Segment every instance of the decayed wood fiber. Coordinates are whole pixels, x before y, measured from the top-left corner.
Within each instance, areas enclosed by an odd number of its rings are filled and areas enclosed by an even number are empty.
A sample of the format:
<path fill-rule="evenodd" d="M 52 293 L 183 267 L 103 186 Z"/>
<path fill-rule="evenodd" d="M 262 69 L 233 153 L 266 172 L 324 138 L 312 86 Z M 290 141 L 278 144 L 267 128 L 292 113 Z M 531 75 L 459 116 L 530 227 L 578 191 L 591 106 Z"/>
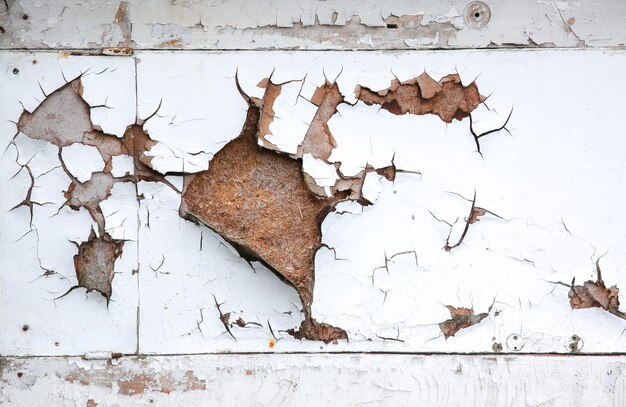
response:
<path fill-rule="evenodd" d="M 436 114 L 445 122 L 449 123 L 454 119 L 461 120 L 469 115 L 485 99 L 480 94 L 475 82 L 463 87 L 459 74 L 451 74 L 444 77 L 439 81 L 435 81 L 425 73 L 416 78 L 402 83 L 397 80 L 392 81 L 391 85 L 388 89 L 377 92 L 365 87 L 357 86 L 356 95 L 358 99 L 369 105 L 378 104 L 383 108 L 394 114 L 400 115 L 409 113 L 417 115 Z"/>
<path fill-rule="evenodd" d="M 310 316 L 314 279 L 314 255 L 321 246 L 321 232 L 320 227 L 322 220 L 340 198 L 318 199 L 305 184 L 300 161 L 258 146 L 257 142 L 259 109 L 252 106 L 249 110 L 245 126 L 240 136 L 230 142 L 215 155 L 208 170 L 195 175 L 187 185 L 183 195 L 182 216 L 198 220 L 218 233 L 234 245 L 244 257 L 261 260 L 283 278 L 296 288 L 303 302 L 305 319 L 300 330 L 293 332 L 296 337 L 324 340 L 328 342 L 346 337 L 345 331 L 314 321 Z"/>

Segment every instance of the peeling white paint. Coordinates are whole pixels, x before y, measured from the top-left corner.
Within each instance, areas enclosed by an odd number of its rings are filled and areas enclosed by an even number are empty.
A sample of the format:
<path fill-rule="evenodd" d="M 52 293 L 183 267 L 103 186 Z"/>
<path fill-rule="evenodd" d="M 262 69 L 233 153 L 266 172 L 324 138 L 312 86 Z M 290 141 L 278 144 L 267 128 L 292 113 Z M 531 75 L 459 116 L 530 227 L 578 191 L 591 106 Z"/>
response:
<path fill-rule="evenodd" d="M 30 0 L 8 2 L 10 12 L 0 11 L 0 25 L 5 30 L 0 36 L 0 46 L 18 48 L 124 48 L 133 44 L 136 49 L 170 48 L 179 49 L 355 49 L 410 49 L 434 47 L 464 48 L 494 46 L 498 47 L 521 46 L 591 47 L 624 46 L 626 39 L 623 29 L 626 15 L 623 2 L 612 0 L 594 2 L 525 0 L 512 4 L 505 0 L 494 0 L 486 2 L 490 10 L 489 22 L 472 24 L 473 16 L 466 16 L 468 0 L 438 2 L 395 0 L 382 3 L 376 1 L 314 0 L 299 1 L 297 5 L 284 0 L 209 2 L 134 0 L 104 3 L 93 1 L 81 2 L 77 4 L 62 2 L 42 5 Z"/>
<path fill-rule="evenodd" d="M 478 154 L 468 119 L 445 124 L 436 116 L 394 115 L 375 106 L 341 104 L 328 125 L 337 143 L 329 162 L 339 164 L 341 173 L 355 175 L 369 166 L 380 169 L 393 163 L 398 171 L 394 182 L 369 172 L 362 192 L 374 205 L 364 207 L 354 202 L 341 203 L 322 225 L 324 247 L 316 255 L 316 280 L 313 317 L 347 330 L 351 342 L 320 346 L 327 351 L 371 351 L 376 350 L 490 352 L 500 343 L 506 352 L 566 352 L 573 333 L 584 339 L 583 352 L 623 351 L 623 321 L 600 309 L 570 310 L 565 283 L 595 279 L 595 260 L 602 255 L 600 262 L 607 285 L 626 286 L 619 272 L 626 263 L 619 248 L 624 246 L 622 176 L 625 147 L 615 124 L 622 110 L 615 98 L 626 90 L 620 79 L 626 59 L 622 51 L 543 51 L 539 52 L 511 51 L 480 51 L 397 54 L 377 53 L 139 53 L 133 58 L 59 57 L 48 53 L 4 53 L 5 65 L 19 67 L 20 73 L 5 72 L 4 90 L 14 97 L 2 99 L 3 129 L 2 184 L 1 249 L 3 299 L 2 354 L 79 354 L 95 350 L 160 353 L 243 351 L 319 351 L 319 343 L 295 340 L 283 331 L 298 326 L 302 318 L 297 293 L 256 262 L 253 270 L 214 233 L 179 217 L 181 177 L 168 178 L 175 188 L 159 182 L 115 183 L 109 197 L 100 203 L 107 233 L 125 242 L 122 256 L 116 260 L 111 304 L 95 292 L 84 297 L 80 288 L 53 302 L 75 284 L 72 262 L 77 248 L 97 226 L 85 210 L 60 209 L 69 180 L 58 162 L 56 146 L 15 133 L 22 103 L 32 111 L 44 99 L 38 81 L 47 95 L 66 82 L 62 77 L 95 66 L 108 71 L 83 83 L 95 99 L 118 91 L 105 87 L 109 71 L 135 78 L 133 59 L 137 60 L 138 89 L 123 87 L 124 99 L 138 101 L 140 119 L 147 119 L 144 129 L 157 144 L 148 151 L 152 166 L 160 173 L 201 171 L 224 144 L 238 135 L 245 119 L 246 105 L 235 84 L 235 72 L 246 91 L 273 74 L 277 82 L 301 81 L 277 111 L 300 124 L 310 122 L 311 110 L 290 110 L 329 78 L 334 78 L 349 102 L 358 83 L 384 90 L 396 75 L 404 81 L 425 71 L 437 78 L 459 69 L 466 84 L 474 80 L 489 100 L 473 113 L 472 129 L 478 134 L 501 127 L 515 106 L 507 128 L 480 139 L 482 157 Z M 451 317 L 446 305 L 471 308 L 477 313 L 490 313 L 484 321 L 445 340 L 437 324 Z M 302 167 L 321 186 L 330 188 L 338 178 L 333 165 L 304 155 Z M 447 252 L 442 248 L 456 244 L 462 235 L 475 189 L 477 205 L 500 216 L 486 215 L 470 227 L 461 245 Z M 31 169 L 35 181 L 32 232 L 28 206 L 10 210 L 24 199 L 31 181 L 24 165 Z M 113 157 L 113 175 L 121 177 L 135 172 L 129 156 Z M 74 163 L 85 171 L 93 163 L 83 155 Z M 232 339 L 219 318 L 228 312 Z M 136 116 L 124 111 L 117 116 L 130 118 L 120 128 L 133 124 Z M 294 141 L 279 147 L 293 153 Z M 252 325 L 236 326 L 238 317 Z"/>
<path fill-rule="evenodd" d="M 62 155 L 68 169 L 79 181 L 84 183 L 91 178 L 92 173 L 102 171 L 104 168 L 104 162 L 98 150 L 94 147 L 75 143 L 70 146 L 63 148 Z"/>
<path fill-rule="evenodd" d="M 89 399 L 98 405 L 142 406 L 147 404 L 162 405 L 205 405 L 209 404 L 262 406 L 273 405 L 347 405 L 358 404 L 384 406 L 409 405 L 452 405 L 466 404 L 486 406 L 520 405 L 583 406 L 611 406 L 624 404 L 624 356 L 569 357 L 549 356 L 460 356 L 448 355 L 428 356 L 385 354 L 338 355 L 211 355 L 123 358 L 113 364 L 91 360 L 88 367 L 80 358 L 1 359 L 0 403 L 20 405 L 38 405 L 44 400 L 49 406 L 87 405 Z"/>
<path fill-rule="evenodd" d="M 626 321 L 600 308 L 571 309 L 567 285 L 598 279 L 598 266 L 605 284 L 625 291 L 626 199 L 626 142 L 622 136 L 626 62 L 626 3 L 613 0 L 592 1 L 493 0 L 479 6 L 480 16 L 464 2 L 307 0 L 212 1 L 124 0 L 118 2 L 9 0 L 0 6 L 0 172 L 0 355 L 0 391 L 0 405 L 137 405 L 480 405 L 625 406 L 624 357 L 568 354 L 625 353 Z M 309 187 L 331 198 L 343 175 L 362 180 L 361 199 L 340 202 L 321 224 L 322 245 L 315 255 L 314 319 L 346 330 L 349 339 L 336 344 L 294 339 L 287 331 L 303 322 L 302 304 L 297 292 L 259 262 L 243 260 L 231 244 L 209 229 L 180 218 L 179 209 L 188 176 L 208 169 L 216 153 L 241 132 L 248 106 L 240 93 L 261 100 L 267 78 L 281 87 L 263 146 L 298 160 Z M 357 100 L 357 85 L 384 92 L 394 81 L 409 81 L 425 72 L 436 81 L 455 72 L 465 87 L 474 82 L 487 100 L 463 120 L 446 124 L 436 116 L 395 115 L 378 105 L 368 106 Z M 67 125 L 63 149 L 17 130 L 21 112 L 34 112 L 50 94 L 75 78 L 95 135 L 113 135 L 125 151 L 110 154 L 80 143 L 84 128 Z M 120 243 L 120 256 L 109 261 L 113 268 L 112 297 L 77 287 L 75 256 L 92 235 Z M 318 87 L 336 83 L 345 100 L 327 123 L 334 145 L 329 160 L 317 159 L 299 149 L 318 108 L 311 102 Z M 441 323 L 454 317 L 451 307 L 470 309 L 483 320 L 446 338 Z M 92 209 L 67 207 L 70 188 L 85 186 L 77 195 L 101 194 Z M 147 151 L 134 158 L 140 145 L 126 133 L 130 125 L 142 126 L 149 139 Z M 68 107 L 48 116 L 51 122 L 85 115 Z M 296 52 L 292 50 L 365 50 L 374 52 Z M 473 206 L 485 211 L 469 225 Z M 393 176 L 376 170 L 393 166 Z"/>
<path fill-rule="evenodd" d="M 49 93 L 90 69 L 101 71 L 111 67 L 111 71 L 97 76 L 104 83 L 117 76 L 133 82 L 134 68 L 132 60 L 95 57 L 83 58 L 64 57 L 54 53 L 2 52 L 0 56 L 3 65 L 11 68 L 2 72 L 2 93 L 8 95 L 0 100 L 1 129 L 0 188 L 3 192 L 0 201 L 0 346 L 0 353 L 18 355 L 49 354 L 78 354 L 97 349 L 106 348 L 129 353 L 136 349 L 137 278 L 131 271 L 137 268 L 136 248 L 131 244 L 126 245 L 123 256 L 116 261 L 113 285 L 115 296 L 107 308 L 106 300 L 97 292 L 84 295 L 85 289 L 76 289 L 70 295 L 57 299 L 76 284 L 73 257 L 77 252 L 77 245 L 87 240 L 91 229 L 97 227 L 85 209 L 75 211 L 64 205 L 66 199 L 63 194 L 71 182 L 59 163 L 57 147 L 47 142 L 32 139 L 17 132 L 16 126 L 23 108 L 32 112 Z M 68 159 L 69 167 L 84 180 L 92 171 L 102 170 L 102 158 L 85 145 L 64 147 L 62 156 Z M 26 205 L 12 209 L 24 199 L 31 184 L 28 168 L 34 179 L 31 197 L 33 211 Z M 116 98 L 134 100 L 134 86 L 116 90 Z M 134 106 L 121 114 L 134 117 Z M 80 112 L 59 112 L 76 116 Z"/>

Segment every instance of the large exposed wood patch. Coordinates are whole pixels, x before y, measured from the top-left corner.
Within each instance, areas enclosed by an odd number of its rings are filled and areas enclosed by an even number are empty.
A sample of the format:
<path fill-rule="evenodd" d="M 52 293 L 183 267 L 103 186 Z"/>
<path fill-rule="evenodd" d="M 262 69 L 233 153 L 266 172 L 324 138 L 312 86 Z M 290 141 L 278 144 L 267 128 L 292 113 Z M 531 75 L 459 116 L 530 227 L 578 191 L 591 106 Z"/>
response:
<path fill-rule="evenodd" d="M 345 333 L 328 326 L 321 327 L 327 332 L 320 332 L 320 325 L 311 320 L 310 311 L 314 281 L 314 255 L 321 246 L 320 223 L 338 199 L 321 200 L 314 196 L 305 184 L 300 163 L 286 156 L 265 149 L 257 145 L 259 110 L 251 106 L 242 134 L 216 154 L 208 171 L 197 174 L 188 185 L 183 195 L 183 215 L 198 220 L 218 233 L 233 244 L 244 257 L 261 260 L 296 288 L 303 302 L 305 319 L 300 336 L 330 341 L 345 338 Z"/>

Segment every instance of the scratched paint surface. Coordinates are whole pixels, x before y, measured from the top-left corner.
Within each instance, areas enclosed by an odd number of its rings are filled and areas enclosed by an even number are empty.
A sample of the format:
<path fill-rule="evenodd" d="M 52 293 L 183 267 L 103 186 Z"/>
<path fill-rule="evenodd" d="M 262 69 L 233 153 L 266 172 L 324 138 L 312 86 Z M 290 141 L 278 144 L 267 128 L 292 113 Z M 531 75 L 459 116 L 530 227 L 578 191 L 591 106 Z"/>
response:
<path fill-rule="evenodd" d="M 617 123 L 623 108 L 625 53 L 621 51 L 551 51 L 545 50 L 388 53 L 299 53 L 295 52 L 177 53 L 138 52 L 134 57 L 67 56 L 54 53 L 3 52 L 2 138 L 0 216 L 0 353 L 7 355 L 77 355 L 97 349 L 123 353 L 281 352 L 285 351 L 540 352 L 620 352 L 626 348 L 619 289 L 625 286 L 624 225 L 626 142 Z M 297 339 L 286 331 L 298 328 L 305 317 L 300 294 L 258 261 L 247 262 L 217 232 L 180 216 L 181 195 L 191 174 L 211 169 L 211 159 L 242 131 L 249 107 L 246 99 L 266 100 L 267 79 L 282 88 L 275 100 L 265 148 L 294 155 L 316 114 L 315 91 L 326 83 L 337 84 L 343 100 L 324 124 L 336 143 L 325 161 L 306 156 L 296 164 L 324 192 L 338 179 L 365 173 L 360 200 L 344 199 L 321 222 L 321 247 L 315 255 L 311 318 L 345 331 L 349 341 L 323 342 Z M 446 123 L 438 115 L 394 114 L 390 109 L 358 100 L 357 86 L 383 92 L 395 81 L 408 82 L 425 73 L 435 81 L 456 73 L 462 87 L 473 83 L 487 99 L 466 117 Z M 395 169 L 393 180 L 373 170 L 391 166 Z M 98 270 L 98 281 L 86 279 L 80 269 Z M 89 194 L 87 185 L 102 197 L 75 203 Z M 570 304 L 573 279 L 578 297 Z"/>

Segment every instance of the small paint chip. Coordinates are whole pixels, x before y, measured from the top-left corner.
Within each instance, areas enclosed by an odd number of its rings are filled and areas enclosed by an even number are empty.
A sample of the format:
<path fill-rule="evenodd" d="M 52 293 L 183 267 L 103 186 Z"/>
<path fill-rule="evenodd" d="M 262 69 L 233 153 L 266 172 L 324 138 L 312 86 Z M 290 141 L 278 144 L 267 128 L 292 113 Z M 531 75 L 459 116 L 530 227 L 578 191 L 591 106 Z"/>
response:
<path fill-rule="evenodd" d="M 582 285 L 575 285 L 575 280 L 573 280 L 568 295 L 570 302 L 571 309 L 601 308 L 622 319 L 626 319 L 626 315 L 619 310 L 619 288 L 615 285 L 608 288 L 604 284 L 598 258 L 596 262 L 596 267 L 597 277 L 596 281 L 587 281 Z"/>
<path fill-rule="evenodd" d="M 451 318 L 439 324 L 440 329 L 443 334 L 445 339 L 455 335 L 459 330 L 470 327 L 479 323 L 488 316 L 488 313 L 474 314 L 474 310 L 469 308 L 458 308 L 448 305 L 447 307 L 451 314 Z"/>

